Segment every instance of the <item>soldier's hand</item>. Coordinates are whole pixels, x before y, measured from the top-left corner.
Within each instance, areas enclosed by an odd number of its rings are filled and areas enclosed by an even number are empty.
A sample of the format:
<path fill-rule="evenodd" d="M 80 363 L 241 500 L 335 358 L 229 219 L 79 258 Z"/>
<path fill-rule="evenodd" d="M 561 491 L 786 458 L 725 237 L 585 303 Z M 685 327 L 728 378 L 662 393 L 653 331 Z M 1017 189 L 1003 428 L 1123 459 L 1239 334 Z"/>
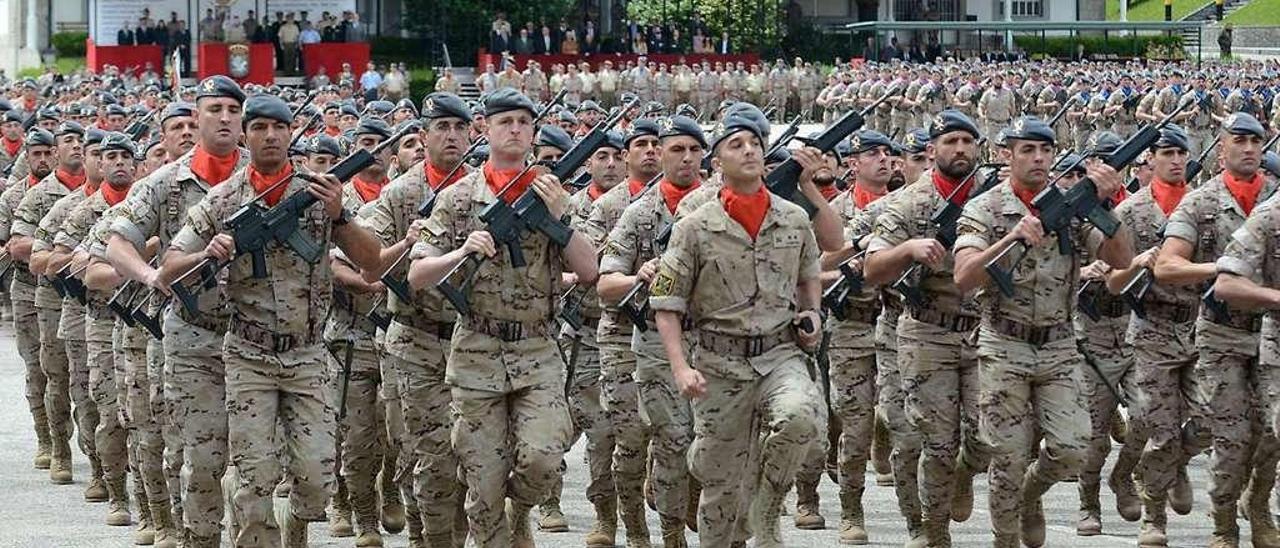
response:
<path fill-rule="evenodd" d="M 1081 279 L 1088 280 L 1095 280 L 1102 279 L 1111 269 L 1109 265 L 1103 261 L 1099 260 L 1081 268 L 1080 275 Z"/>
<path fill-rule="evenodd" d="M 333 174 L 313 174 L 309 176 L 311 180 L 308 186 L 308 191 L 324 204 L 325 213 L 331 219 L 336 219 L 341 216 L 343 208 L 342 199 L 342 184 Z"/>
<path fill-rule="evenodd" d="M 363 293 L 368 294 L 378 294 L 383 293 L 386 289 L 384 283 L 380 280 L 370 283 L 366 283 L 363 289 Z"/>
<path fill-rule="evenodd" d="M 799 180 L 801 184 L 812 184 L 813 178 L 817 171 L 824 166 L 821 152 L 812 147 L 805 146 L 792 151 L 792 158 L 801 166 L 802 170 Z"/>
<path fill-rule="evenodd" d="M 426 224 L 426 219 L 415 219 L 410 225 L 404 238 L 407 247 L 411 248 L 418 242 L 421 235 L 424 231 Z"/>
<path fill-rule="evenodd" d="M 1020 239 L 1024 240 L 1029 247 L 1035 247 L 1039 245 L 1045 237 L 1042 225 L 1040 221 L 1036 216 L 1028 215 L 1022 218 L 1015 226 L 1011 232 L 1011 234 Z"/>
<path fill-rule="evenodd" d="M 1118 172 L 1113 168 L 1101 162 L 1093 162 L 1086 166 L 1086 174 L 1094 183 L 1097 188 L 1097 194 L 1100 199 L 1105 200 L 1115 196 L 1120 189 L 1123 188 L 1123 182 Z"/>
<path fill-rule="evenodd" d="M 798 342 L 802 348 L 807 350 L 815 348 L 820 340 L 822 330 L 821 327 L 821 317 L 815 310 L 806 310 L 797 314 L 793 323 L 796 327 L 796 331 Z M 811 330 L 807 330 L 805 323 L 808 323 Z"/>
<path fill-rule="evenodd" d="M 160 240 L 158 236 L 154 236 L 147 240 L 143 252 L 144 256 L 149 260 L 156 255 L 160 247 Z"/>
<path fill-rule="evenodd" d="M 549 174 L 541 174 L 532 181 L 532 187 L 545 204 L 553 217 L 557 219 L 562 218 L 568 210 L 569 204 L 569 194 L 561 185 L 559 180 L 556 176 Z"/>
<path fill-rule="evenodd" d="M 697 399 L 705 396 L 706 392 L 706 381 L 702 374 L 698 371 L 687 366 L 674 372 L 674 379 L 680 394 L 689 399 Z"/>
<path fill-rule="evenodd" d="M 169 282 L 162 277 L 159 269 L 152 269 L 148 275 L 144 278 L 143 282 L 145 285 L 154 289 L 165 296 L 171 296 L 171 291 Z"/>
<path fill-rule="evenodd" d="M 647 283 L 651 283 L 656 273 L 659 260 L 657 257 L 642 264 L 636 274 L 637 278 Z"/>
<path fill-rule="evenodd" d="M 1155 246 L 1134 257 L 1132 264 L 1141 268 L 1154 269 L 1158 253 L 1159 247 Z"/>
<path fill-rule="evenodd" d="M 205 249 L 206 255 L 222 262 L 229 261 L 233 255 L 235 246 L 233 237 L 228 234 L 224 233 L 218 233 L 210 240 Z"/>
<path fill-rule="evenodd" d="M 497 252 L 495 243 L 492 234 L 482 230 L 473 232 L 468 236 L 462 247 L 465 252 L 469 254 L 478 253 L 491 258 L 495 256 Z"/>
<path fill-rule="evenodd" d="M 915 239 L 904 243 L 912 258 L 916 262 L 921 263 L 931 268 L 935 268 L 939 266 L 946 255 L 947 251 L 936 239 Z"/>

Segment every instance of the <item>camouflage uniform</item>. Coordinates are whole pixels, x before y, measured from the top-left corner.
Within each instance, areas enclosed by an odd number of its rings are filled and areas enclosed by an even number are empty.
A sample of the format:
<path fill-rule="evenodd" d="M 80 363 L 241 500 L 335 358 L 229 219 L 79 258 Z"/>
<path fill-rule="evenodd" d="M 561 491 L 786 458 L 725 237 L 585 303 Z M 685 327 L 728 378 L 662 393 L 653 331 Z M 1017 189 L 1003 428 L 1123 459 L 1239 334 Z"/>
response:
<path fill-rule="evenodd" d="M 44 398 L 51 436 L 53 463 L 63 462 L 70 471 L 70 438 L 72 434 L 69 366 L 65 345 L 56 335 L 61 301 L 45 276 L 37 276 L 34 300 L 40 336 L 39 362 L 46 379 Z M 23 194 L 21 201 L 15 209 L 10 230 L 12 236 L 28 236 L 40 240 L 39 224 L 56 200 L 73 192 L 58 180 L 55 172 L 47 176 Z M 14 294 L 19 295 L 16 287 Z M 29 324 L 22 329 L 29 329 Z"/>
<path fill-rule="evenodd" d="M 228 441 L 228 408 L 226 402 L 226 376 L 222 346 L 230 316 L 223 305 L 220 291 L 205 291 L 198 296 L 199 315 L 192 315 L 181 306 L 169 306 L 163 318 L 162 368 L 155 369 L 154 351 L 149 350 L 148 380 L 153 414 L 160 423 L 170 425 L 181 441 L 181 456 L 166 444 L 166 466 L 171 472 L 180 461 L 182 482 L 177 490 L 171 482 L 171 496 L 182 501 L 184 542 L 196 545 L 212 545 L 220 534 L 224 503 L 221 479 L 227 469 Z M 195 148 L 174 162 L 167 164 L 133 185 L 118 219 L 109 228 L 142 251 L 148 238 L 158 237 L 163 251 L 187 220 L 188 208 L 203 199 L 211 187 L 191 170 Z M 248 164 L 247 152 L 241 150 L 236 171 Z"/>
<path fill-rule="evenodd" d="M 50 430 L 45 405 L 45 391 L 47 380 L 40 364 L 40 343 L 38 330 L 30 327 L 37 324 L 37 312 L 33 302 L 37 279 L 30 271 L 28 265 L 13 259 L 13 274 L 8 288 L 12 300 L 15 344 L 25 366 L 25 394 L 33 420 L 39 447 L 38 454 L 48 458 L 51 449 Z M 18 179 L 0 194 L 0 241 L 9 241 L 14 211 L 30 186 L 25 179 Z"/>
<path fill-rule="evenodd" d="M 471 286 L 472 315 L 461 317 L 452 337 L 445 380 L 451 387 L 456 416 L 452 444 L 462 465 L 468 488 L 466 508 L 477 545 L 484 547 L 511 546 L 511 533 L 503 508 L 508 497 L 518 514 L 543 501 L 555 482 L 561 458 L 566 451 L 573 429 L 564 392 L 564 373 L 549 325 L 553 316 L 559 276 L 563 269 L 559 251 L 541 234 L 526 234 L 520 243 L 528 266 L 517 273 L 504 252 L 480 265 Z M 477 214 L 496 198 L 481 173 L 472 173 L 442 191 L 410 258 L 417 258 L 429 253 L 443 254 L 460 246 L 471 232 L 485 229 Z"/>
<path fill-rule="evenodd" d="M 699 113 L 707 113 L 705 119 L 711 119 L 711 114 L 717 106 L 719 80 L 715 73 L 708 68 L 698 73 L 696 84 L 697 108 Z"/>
<path fill-rule="evenodd" d="M 894 428 L 895 446 L 903 435 L 918 435 L 920 479 L 917 512 L 924 508 L 921 526 L 931 546 L 948 546 L 950 542 L 948 527 L 956 475 L 972 475 L 987 468 L 989 454 L 978 435 L 978 368 L 973 340 L 970 335 L 978 320 L 978 311 L 970 296 L 959 293 L 952 280 L 952 261 L 950 255 L 939 270 L 926 269 L 914 280 L 924 297 L 921 307 L 908 303 L 906 312 L 898 321 L 898 368 L 902 374 L 902 390 L 906 393 L 905 412 L 909 426 L 906 432 Z M 876 221 L 874 236 L 867 249 L 872 254 L 901 244 L 911 239 L 935 237 L 936 229 L 929 220 L 946 202 L 934 187 L 931 172 L 926 172 L 918 182 L 901 190 Z M 895 449 L 895 481 L 901 486 L 898 470 L 903 467 Z M 900 487 L 899 500 L 915 493 L 903 492 Z"/>
<path fill-rule="evenodd" d="M 1003 86 L 999 88 L 985 90 L 978 103 L 977 110 L 979 116 L 975 119 L 980 119 L 984 123 L 983 134 L 993 136 L 1001 129 L 1008 125 L 1009 121 L 1017 115 L 1016 106 L 1016 99 L 1012 91 Z"/>
<path fill-rule="evenodd" d="M 234 513 L 241 521 L 235 545 L 274 545 L 280 534 L 273 513 L 271 495 L 281 476 L 280 460 L 285 461 L 284 471 L 292 481 L 285 527 L 291 521 L 324 521 L 326 503 L 335 490 L 335 411 L 329 399 L 329 378 L 321 335 L 324 317 L 332 300 L 331 269 L 325 260 L 311 266 L 288 247 L 277 244 L 266 248 L 267 278 L 252 278 L 251 260 L 235 260 L 226 269 L 224 294 L 233 313 L 222 348 L 225 372 L 227 443 L 239 480 L 233 499 Z M 186 224 L 170 243 L 170 249 L 185 253 L 200 253 L 214 236 L 228 230 L 223 222 L 242 205 L 253 200 L 256 192 L 243 169 L 210 190 L 201 201 L 189 209 Z M 301 217 L 299 230 L 323 249 L 329 245 L 331 223 L 320 207 L 310 207 Z M 296 176 L 286 185 L 285 196 L 304 191 L 308 181 Z M 277 425 L 285 439 L 277 439 Z"/>
<path fill-rule="evenodd" d="M 392 322 L 386 333 L 384 362 L 400 379 L 399 398 L 405 424 L 405 445 L 399 473 L 408 500 L 415 501 L 422 524 L 424 538 L 429 546 L 449 546 L 454 539 L 465 538 L 466 530 L 455 530 L 454 518 L 462 510 L 458 500 L 466 490 L 457 477 L 458 459 L 450 443 L 452 424 L 450 387 L 445 383 L 449 341 L 458 315 L 434 287 L 412 292 L 413 302 L 404 302 L 388 290 L 387 300 Z M 436 195 L 425 182 L 424 165 L 415 165 L 383 189 L 379 197 L 361 210 L 361 224 L 368 228 L 386 248 L 403 240 L 413 221 L 419 218 L 417 209 L 424 200 Z M 390 275 L 402 280 L 409 264 L 407 260 Z"/>
<path fill-rule="evenodd" d="M 1007 299 L 990 285 L 976 294 L 982 317 L 977 340 L 979 376 L 979 433 L 992 450 L 990 473 L 990 508 L 996 547 L 1017 546 L 1020 538 L 1019 513 L 1040 511 L 1040 496 L 1054 483 L 1077 473 L 1089 445 L 1089 417 L 1081 388 L 1083 371 L 1070 324 L 1079 256 L 1060 254 L 1052 237 L 1041 245 L 1027 250 L 1027 257 L 1013 273 L 1015 296 Z M 958 233 L 955 249 L 984 249 L 1006 235 L 1029 210 L 1014 194 L 1011 183 L 1002 184 L 967 203 L 957 225 Z M 1037 426 L 1046 441 L 1034 463 L 1028 466 L 1031 430 Z"/>
<path fill-rule="evenodd" d="M 1206 147 L 1212 142 L 1217 124 L 1213 117 L 1216 110 L 1216 94 L 1211 91 L 1204 91 L 1202 96 L 1195 90 L 1190 90 L 1183 94 L 1183 101 L 1192 101 L 1192 106 L 1185 111 L 1196 113 L 1180 124 L 1186 129 L 1189 139 L 1189 156 L 1196 159 Z"/>
<path fill-rule="evenodd" d="M 741 500 L 759 481 L 751 511 L 774 516 L 811 441 L 815 438 L 822 397 L 807 369 L 806 357 L 794 341 L 793 321 L 797 283 L 818 280 L 818 248 L 806 214 L 797 207 L 774 196 L 754 242 L 717 201 L 703 206 L 676 224 L 669 247 L 663 256 L 652 286 L 650 302 L 653 309 L 687 315 L 696 332 L 691 364 L 706 380 L 706 396 L 692 402 L 695 438 L 689 450 L 690 473 L 703 484 L 697 524 L 701 546 L 727 546 L 741 527 Z M 755 473 L 743 484 L 742 463 L 760 463 L 758 480 Z M 768 531 L 756 530 L 756 535 L 767 536 Z"/>
<path fill-rule="evenodd" d="M 1129 108 L 1126 104 L 1137 91 L 1131 90 L 1126 94 L 1123 88 L 1113 91 L 1107 101 L 1107 107 L 1120 107 L 1113 115 L 1107 117 L 1115 132 L 1122 136 L 1129 136 L 1135 131 L 1137 126 L 1133 108 Z"/>
<path fill-rule="evenodd" d="M 1229 320 L 1218 323 L 1204 307 L 1195 323 L 1194 343 L 1199 356 L 1194 369 L 1198 414 L 1192 422 L 1193 428 L 1184 428 L 1184 445 L 1190 440 L 1194 451 L 1184 450 L 1181 463 L 1212 444 L 1214 451 L 1209 465 L 1212 471 L 1208 492 L 1212 503 L 1216 536 L 1238 537 L 1235 508 L 1252 465 L 1276 467 L 1274 436 L 1256 436 L 1254 421 L 1258 419 L 1260 401 L 1251 390 L 1256 381 L 1261 314 L 1233 309 Z M 1211 262 L 1220 256 L 1231 241 L 1230 235 L 1244 223 L 1246 215 L 1225 187 L 1222 174 L 1186 194 L 1165 227 L 1165 238 L 1177 238 L 1193 245 L 1192 262 Z M 1276 182 L 1265 178 L 1257 201 L 1262 203 L 1277 190 Z M 1148 490 L 1159 489 L 1164 485 L 1143 476 Z M 1170 475 L 1171 468 L 1162 471 Z"/>

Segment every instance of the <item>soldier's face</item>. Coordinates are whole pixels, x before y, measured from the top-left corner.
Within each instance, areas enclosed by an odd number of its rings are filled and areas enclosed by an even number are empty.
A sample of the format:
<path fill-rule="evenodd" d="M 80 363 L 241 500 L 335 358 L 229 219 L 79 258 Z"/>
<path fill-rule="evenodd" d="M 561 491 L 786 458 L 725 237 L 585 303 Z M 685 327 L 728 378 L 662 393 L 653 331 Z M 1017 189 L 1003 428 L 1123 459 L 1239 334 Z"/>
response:
<path fill-rule="evenodd" d="M 243 134 L 242 121 L 242 106 L 236 99 L 216 97 L 204 97 L 197 100 L 197 115 L 200 143 L 211 152 L 220 155 L 227 154 L 237 146 Z"/>
<path fill-rule="evenodd" d="M 273 173 L 287 161 L 287 146 L 290 139 L 290 131 L 289 124 L 282 121 L 266 118 L 257 118 L 249 122 L 244 132 L 246 142 L 254 165 L 265 172 Z"/>
<path fill-rule="evenodd" d="M 746 182 L 764 177 L 765 171 L 763 145 L 759 137 L 749 131 L 740 131 L 720 141 L 716 149 L 714 166 L 722 172 L 726 182 Z"/>
<path fill-rule="evenodd" d="M 953 131 L 939 136 L 927 145 L 926 150 L 931 151 L 937 167 L 946 177 L 957 180 L 967 175 L 973 169 L 977 151 L 976 141 L 971 134 L 961 131 Z"/>
<path fill-rule="evenodd" d="M 518 109 L 497 114 L 486 118 L 488 140 L 490 144 L 491 157 L 496 156 L 501 157 L 505 163 L 514 163 L 518 161 L 530 150 L 534 134 L 533 118 L 532 113 L 522 109 Z"/>
<path fill-rule="evenodd" d="M 390 149 L 388 148 L 373 156 L 375 162 L 361 172 L 361 175 L 369 179 L 380 179 L 386 172 L 386 166 L 391 153 Z M 357 136 L 355 144 L 356 148 L 363 149 L 372 152 L 374 148 L 384 140 L 382 136 L 371 134 L 362 134 Z"/>
<path fill-rule="evenodd" d="M 1048 180 L 1049 169 L 1056 152 L 1056 147 L 1048 142 L 1021 140 L 1010 140 L 1009 145 L 1009 160 L 1010 176 L 1013 181 L 1027 187 L 1040 187 Z"/>
<path fill-rule="evenodd" d="M 338 117 L 338 127 L 344 131 L 353 128 L 357 125 L 359 120 L 358 117 L 350 114 L 345 114 Z"/>
<path fill-rule="evenodd" d="M 183 116 L 171 118 L 165 121 L 162 127 L 162 131 L 164 147 L 171 157 L 175 159 L 190 150 L 195 144 L 195 140 L 198 129 L 196 118 Z"/>
<path fill-rule="evenodd" d="M 318 153 L 307 155 L 306 167 L 311 171 L 315 173 L 323 173 L 328 171 L 336 162 L 337 158 L 330 154 Z"/>
<path fill-rule="evenodd" d="M 933 165 L 932 157 L 926 152 L 907 154 L 904 158 L 902 171 L 906 182 L 909 184 L 919 179 L 922 174 Z"/>
<path fill-rule="evenodd" d="M 883 186 L 888 184 L 893 173 L 891 152 L 888 147 L 878 146 L 871 149 L 855 154 L 857 165 L 858 181 L 876 186 Z"/>
<path fill-rule="evenodd" d="M 322 116 L 323 123 L 327 126 L 332 127 L 337 126 L 338 111 L 335 109 L 325 110 Z"/>
<path fill-rule="evenodd" d="M 132 182 L 135 170 L 135 160 L 133 155 L 126 151 L 117 149 L 113 149 L 101 154 L 101 169 L 106 183 L 116 189 L 128 188 Z"/>
<path fill-rule="evenodd" d="M 41 179 L 45 177 L 53 171 L 53 164 L 55 157 L 55 147 L 40 145 L 29 145 L 27 148 L 27 157 L 29 166 L 32 173 L 37 179 Z"/>
<path fill-rule="evenodd" d="M 58 165 L 72 172 L 78 172 L 83 166 L 83 154 L 82 139 L 79 135 L 73 134 L 68 134 L 57 137 L 58 146 L 57 149 Z"/>
<path fill-rule="evenodd" d="M 83 162 L 86 176 L 89 181 L 95 182 L 99 182 L 103 179 L 102 160 L 100 145 L 94 144 L 84 148 L 85 153 Z"/>
<path fill-rule="evenodd" d="M 419 134 L 410 134 L 401 138 L 397 145 L 396 161 L 402 173 L 411 166 L 423 160 L 426 156 L 426 151 L 423 140 L 423 136 L 420 132 Z"/>
<path fill-rule="evenodd" d="M 122 131 L 125 124 L 125 116 L 117 114 L 107 116 L 104 124 L 108 130 L 115 131 Z"/>
<path fill-rule="evenodd" d="M 624 152 L 611 147 L 601 147 L 594 152 L 590 158 L 587 167 L 591 174 L 593 183 L 605 190 L 611 189 L 624 179 Z"/>
<path fill-rule="evenodd" d="M 436 118 L 428 121 L 423 142 L 426 156 L 430 158 L 431 162 L 438 167 L 453 167 L 460 159 L 466 144 L 470 126 L 465 120 L 458 118 Z"/>
<path fill-rule="evenodd" d="M 153 146 L 148 150 L 144 161 L 138 164 L 135 178 L 139 179 L 148 175 L 163 165 L 168 161 L 168 152 L 164 146 Z"/>
<path fill-rule="evenodd" d="M 0 130 L 5 138 L 12 141 L 21 139 L 23 134 L 21 123 L 16 121 L 11 121 L 0 124 Z"/>
<path fill-rule="evenodd" d="M 536 147 L 534 159 L 537 162 L 547 165 L 551 165 L 558 161 L 563 156 L 564 152 L 558 148 L 551 146 L 541 146 Z"/>
<path fill-rule="evenodd" d="M 1181 183 L 1185 181 L 1185 169 L 1188 158 L 1189 152 L 1180 148 L 1168 147 L 1158 149 L 1152 154 L 1148 163 L 1155 176 L 1166 183 Z"/>
<path fill-rule="evenodd" d="M 628 168 L 634 178 L 647 180 L 656 175 L 660 169 L 659 159 L 660 151 L 659 138 L 652 136 L 635 137 L 629 144 L 624 156 Z"/>
<path fill-rule="evenodd" d="M 695 138 L 687 136 L 672 136 L 661 140 L 661 164 L 666 178 L 676 185 L 682 188 L 688 187 L 697 180 L 703 152 L 703 147 Z"/>
<path fill-rule="evenodd" d="M 1245 178 L 1252 177 L 1259 168 L 1262 154 L 1261 147 L 1263 139 L 1255 135 L 1240 135 L 1228 134 L 1223 136 L 1220 147 L 1220 153 L 1224 168 L 1238 178 Z"/>

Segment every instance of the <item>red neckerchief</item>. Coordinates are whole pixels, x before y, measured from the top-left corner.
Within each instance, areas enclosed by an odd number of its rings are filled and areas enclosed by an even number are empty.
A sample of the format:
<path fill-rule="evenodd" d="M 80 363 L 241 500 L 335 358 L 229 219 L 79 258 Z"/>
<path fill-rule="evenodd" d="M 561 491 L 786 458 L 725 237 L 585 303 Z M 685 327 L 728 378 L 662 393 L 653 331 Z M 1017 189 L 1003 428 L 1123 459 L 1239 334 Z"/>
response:
<path fill-rule="evenodd" d="M 99 188 L 105 200 L 109 206 L 114 206 L 123 200 L 127 195 L 129 190 L 128 186 L 118 190 L 110 184 L 103 184 Z"/>
<path fill-rule="evenodd" d="M 1150 185 L 1151 193 L 1153 199 L 1167 217 L 1172 213 L 1185 195 L 1187 191 L 1187 187 L 1186 183 L 1178 184 L 1167 183 L 1157 178 L 1153 178 Z"/>
<path fill-rule="evenodd" d="M 106 122 L 103 120 L 98 120 L 95 124 L 95 128 L 105 131 L 113 131 L 106 126 Z"/>
<path fill-rule="evenodd" d="M 640 193 L 645 188 L 646 182 L 638 179 L 630 179 L 628 182 L 628 188 L 630 196 L 633 197 Z"/>
<path fill-rule="evenodd" d="M 28 182 L 29 188 L 34 186 L 40 182 L 40 179 L 33 174 L 29 174 L 28 178 Z"/>
<path fill-rule="evenodd" d="M 521 169 L 500 170 L 494 167 L 492 162 L 486 162 L 482 169 L 485 180 L 491 191 L 496 195 L 513 180 L 516 175 L 520 173 Z M 536 178 L 537 173 L 531 170 L 523 175 L 520 180 L 511 186 L 504 195 L 498 197 L 509 204 L 513 202 L 526 191 L 531 183 Z"/>
<path fill-rule="evenodd" d="M 853 195 L 855 206 L 859 210 L 864 209 L 871 203 L 887 194 L 887 190 L 884 192 L 878 193 L 868 190 L 859 184 L 855 184 L 853 191 Z"/>
<path fill-rule="evenodd" d="M 239 159 L 239 149 L 234 150 L 231 154 L 221 157 L 213 155 L 205 150 L 201 145 L 197 144 L 194 151 L 191 163 L 191 171 L 208 184 L 214 186 L 226 180 L 234 171 Z"/>
<path fill-rule="evenodd" d="M 818 187 L 821 195 L 829 202 L 838 195 L 840 191 L 838 187 L 834 184 Z"/>
<path fill-rule="evenodd" d="M 86 180 L 86 184 L 82 185 L 81 187 L 83 190 L 86 197 L 92 196 L 98 189 L 101 185 L 101 182 L 95 184 L 91 182 Z"/>
<path fill-rule="evenodd" d="M 1032 204 L 1035 197 L 1041 191 L 1034 189 L 1026 189 L 1010 181 L 1011 188 L 1017 198 L 1031 211 L 1033 215 L 1038 215 L 1038 209 Z"/>
<path fill-rule="evenodd" d="M 293 175 L 293 167 L 291 162 L 285 162 L 283 168 L 275 174 L 261 174 L 252 164 L 248 168 L 248 179 L 257 194 L 261 194 L 277 183 Z M 281 200 L 288 186 L 287 184 L 280 184 L 265 194 L 261 199 L 269 206 L 274 206 Z"/>
<path fill-rule="evenodd" d="M 1249 215 L 1256 204 L 1257 199 L 1262 187 L 1263 179 L 1260 172 L 1255 173 L 1251 179 L 1242 181 L 1238 180 L 1228 172 L 1223 172 L 1223 178 L 1224 184 L 1233 197 L 1240 206 L 1245 215 Z"/>
<path fill-rule="evenodd" d="M 742 226 L 751 238 L 755 241 L 770 206 L 770 195 L 762 184 L 754 194 L 741 194 L 727 185 L 720 189 L 719 197 L 727 214 Z"/>
<path fill-rule="evenodd" d="M 590 184 L 587 189 L 587 194 L 590 201 L 593 202 L 606 192 L 607 190 L 595 184 Z"/>
<path fill-rule="evenodd" d="M 87 177 L 83 169 L 77 174 L 68 173 L 64 168 L 60 167 L 56 169 L 55 175 L 60 183 L 70 190 L 78 190 L 86 181 Z"/>
<path fill-rule="evenodd" d="M 959 205 L 965 204 L 972 189 L 972 185 L 965 184 L 957 193 L 957 188 L 970 179 L 968 178 L 962 181 L 954 181 L 937 170 L 932 171 L 932 181 L 936 189 L 944 199 L 951 196 L 954 191 L 955 195 L 951 199 L 954 204 Z"/>
<path fill-rule="evenodd" d="M 11 141 L 7 138 L 0 138 L 3 142 L 3 144 L 7 153 L 11 158 L 15 158 L 24 143 L 21 139 Z"/>
<path fill-rule="evenodd" d="M 24 110 L 29 111 L 27 112 L 33 111 L 36 104 L 36 99 L 24 99 Z"/>
<path fill-rule="evenodd" d="M 691 185 L 686 188 L 680 188 L 665 177 L 659 184 L 660 191 L 667 207 L 670 213 L 674 214 L 680 201 L 689 193 L 700 186 L 700 181 L 694 181 Z"/>
<path fill-rule="evenodd" d="M 325 134 L 331 137 L 337 137 L 342 133 L 341 129 L 337 126 L 326 126 L 324 130 Z"/>
<path fill-rule="evenodd" d="M 378 197 L 388 180 L 385 176 L 381 179 L 377 181 L 366 181 L 356 175 L 352 180 L 354 188 L 364 203 L 368 203 Z"/>
<path fill-rule="evenodd" d="M 437 191 L 449 186 L 467 174 L 465 169 L 458 169 L 456 173 L 447 181 L 444 180 L 449 172 L 438 168 L 429 161 L 424 161 L 424 175 L 428 185 L 432 190 Z"/>
<path fill-rule="evenodd" d="M 1113 206 L 1117 205 L 1127 198 L 1128 196 L 1127 190 L 1122 186 L 1110 199 Z"/>

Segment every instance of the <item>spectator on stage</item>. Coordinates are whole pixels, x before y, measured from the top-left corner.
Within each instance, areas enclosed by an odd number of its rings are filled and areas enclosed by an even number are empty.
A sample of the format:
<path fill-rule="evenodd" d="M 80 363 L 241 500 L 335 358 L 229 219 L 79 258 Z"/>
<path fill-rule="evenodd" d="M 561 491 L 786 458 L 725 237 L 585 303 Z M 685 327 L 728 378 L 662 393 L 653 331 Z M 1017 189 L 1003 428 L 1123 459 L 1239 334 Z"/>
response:
<path fill-rule="evenodd" d="M 279 37 L 279 29 L 284 23 L 284 13 L 278 10 L 275 14 L 275 20 L 268 26 L 267 35 L 268 40 L 273 44 L 275 52 L 275 57 L 279 64 L 283 58 L 283 51 Z"/>
<path fill-rule="evenodd" d="M 199 38 L 201 42 L 216 42 L 220 41 L 218 36 L 219 26 L 218 19 L 214 16 L 214 12 L 212 8 L 206 10 L 206 14 L 204 18 L 200 20 L 198 28 L 199 32 Z"/>
<path fill-rule="evenodd" d="M 498 12 L 495 19 L 491 24 L 491 34 L 496 35 L 503 35 L 509 39 L 512 34 L 512 28 L 510 23 L 507 19 L 505 12 Z"/>
<path fill-rule="evenodd" d="M 460 84 L 454 77 L 452 69 L 445 69 L 440 78 L 437 79 L 434 87 L 434 91 L 443 91 L 456 94 L 460 91 Z"/>
<path fill-rule="evenodd" d="M 321 34 L 316 29 L 312 23 L 308 22 L 303 24 L 303 30 L 301 31 L 299 40 L 302 45 L 320 43 L 322 40 Z"/>
<path fill-rule="evenodd" d="M 340 86 L 345 85 L 349 87 L 353 86 L 355 81 L 355 76 L 349 63 L 344 62 L 342 65 L 341 70 L 338 76 L 338 81 Z"/>
<path fill-rule="evenodd" d="M 327 71 L 325 65 L 319 65 L 317 68 L 317 73 L 308 80 L 308 88 L 313 90 L 320 89 L 331 84 L 331 82 L 327 74 Z"/>
<path fill-rule="evenodd" d="M 170 43 L 173 50 L 178 52 L 183 74 L 189 74 L 192 68 L 191 61 L 191 48 L 192 36 L 184 21 L 178 20 L 174 26 L 176 30 L 173 34 L 173 38 Z"/>
<path fill-rule="evenodd" d="M 248 10 L 246 17 L 241 24 L 243 35 L 247 41 L 256 42 L 255 37 L 257 33 L 259 25 L 255 15 L 254 10 Z"/>
<path fill-rule="evenodd" d="M 682 37 L 679 28 L 673 28 L 671 35 L 667 43 L 665 53 L 674 54 L 681 54 L 685 53 Z"/>
<path fill-rule="evenodd" d="M 225 42 L 232 44 L 239 44 L 247 42 L 247 37 L 244 33 L 244 27 L 238 16 L 233 16 L 229 24 L 226 28 L 225 33 Z"/>
<path fill-rule="evenodd" d="M 279 69 L 287 74 L 292 74 L 297 70 L 298 62 L 297 63 L 300 31 L 294 19 L 294 13 L 289 13 L 279 30 L 279 39 L 281 48 L 283 52 L 282 61 L 281 65 Z"/>
<path fill-rule="evenodd" d="M 344 13 L 344 23 L 346 31 L 344 37 L 344 42 L 363 42 L 367 41 L 368 32 L 364 24 L 361 20 L 358 12 L 348 11 Z"/>
<path fill-rule="evenodd" d="M 583 53 L 590 54 L 599 51 L 599 36 L 597 30 L 593 21 L 587 20 L 582 30 L 581 35 L 580 49 Z"/>
<path fill-rule="evenodd" d="M 731 54 L 733 51 L 732 45 L 727 31 L 722 31 L 721 37 L 716 46 L 715 51 L 716 54 L 724 55 Z"/>
<path fill-rule="evenodd" d="M 545 24 L 541 26 L 540 34 L 534 42 L 534 54 L 558 54 L 560 45 L 555 39 L 550 28 Z"/>
<path fill-rule="evenodd" d="M 707 36 L 703 34 L 701 30 L 695 30 L 692 39 L 692 52 L 695 54 L 704 54 L 709 53 L 710 49 L 708 45 L 708 41 Z"/>
<path fill-rule="evenodd" d="M 131 46 L 135 44 L 135 36 L 130 23 L 126 20 L 124 28 L 120 29 L 117 34 L 117 45 L 126 46 Z"/>
<path fill-rule="evenodd" d="M 577 40 L 575 31 L 571 29 L 565 33 L 564 39 L 561 45 L 561 53 L 567 55 L 577 55 L 580 53 L 578 41 Z"/>
<path fill-rule="evenodd" d="M 153 34 L 150 25 L 150 19 L 143 17 L 139 19 L 138 27 L 135 33 L 135 45 L 149 45 L 153 43 Z"/>
<path fill-rule="evenodd" d="M 527 29 L 521 28 L 518 36 L 511 45 L 511 49 L 514 53 L 523 55 L 532 54 L 534 50 L 534 42 L 530 36 Z"/>
<path fill-rule="evenodd" d="M 374 62 L 369 62 L 364 73 L 359 77 L 360 85 L 366 102 L 373 101 L 378 99 L 379 89 L 383 83 L 383 76 L 377 72 Z"/>
<path fill-rule="evenodd" d="M 644 35 L 642 34 L 636 34 L 631 45 L 631 53 L 638 55 L 647 55 L 649 52 L 648 44 Z"/>
<path fill-rule="evenodd" d="M 255 34 L 249 38 L 254 43 L 271 43 L 268 33 L 270 27 L 269 16 L 263 15 L 261 20 L 256 27 Z"/>

